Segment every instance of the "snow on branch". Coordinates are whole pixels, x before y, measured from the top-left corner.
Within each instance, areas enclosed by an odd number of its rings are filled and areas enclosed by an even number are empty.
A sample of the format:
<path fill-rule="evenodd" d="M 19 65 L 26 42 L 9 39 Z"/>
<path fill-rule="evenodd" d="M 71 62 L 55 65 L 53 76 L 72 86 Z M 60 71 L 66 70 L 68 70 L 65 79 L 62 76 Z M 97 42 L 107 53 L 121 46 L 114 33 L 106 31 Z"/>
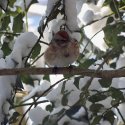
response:
<path fill-rule="evenodd" d="M 76 67 L 71 68 L 63 67 L 59 67 L 61 68 L 57 68 L 56 73 L 52 71 L 54 71 L 54 68 L 19 68 L 7 69 L 3 68 L 5 69 L 0 69 L 0 75 L 11 75 L 26 74 L 34 74 L 32 75 L 39 74 L 49 75 L 52 74 L 58 74 L 73 75 L 80 75 L 93 77 L 104 78 L 112 78 L 125 77 L 125 69 L 109 70 L 99 70 L 99 71 L 91 69 L 87 69 Z"/>

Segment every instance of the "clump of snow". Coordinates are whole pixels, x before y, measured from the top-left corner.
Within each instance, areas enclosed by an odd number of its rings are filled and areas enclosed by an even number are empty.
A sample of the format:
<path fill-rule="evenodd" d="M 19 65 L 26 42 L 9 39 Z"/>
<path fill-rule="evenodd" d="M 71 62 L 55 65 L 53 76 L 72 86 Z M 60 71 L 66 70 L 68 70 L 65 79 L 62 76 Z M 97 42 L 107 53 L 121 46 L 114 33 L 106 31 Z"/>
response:
<path fill-rule="evenodd" d="M 62 84 L 60 87 L 60 85 L 55 89 L 51 90 L 47 95 L 46 97 L 50 102 L 54 102 L 55 107 L 57 107 L 61 105 L 61 101 L 62 97 L 61 90 Z"/>
<path fill-rule="evenodd" d="M 77 89 L 75 85 L 72 83 L 74 83 L 74 79 L 70 79 L 72 80 L 68 80 L 65 85 L 65 91 L 70 92 L 68 96 L 67 95 L 68 103 L 67 105 L 71 106 L 75 104 L 80 98 L 80 95 L 81 91 Z"/>
<path fill-rule="evenodd" d="M 4 104 L 7 104 L 7 100 L 11 100 L 13 96 L 13 87 L 15 86 L 16 80 L 16 75 L 6 76 L 6 75 L 4 76 L 0 76 L 0 117 L 1 115 L 0 120 L 1 123 L 3 119 L 5 114 L 7 114 L 7 111 L 9 111 L 8 108 L 8 106 Z M 0 61 L 0 66 L 1 70 L 3 68 L 14 68 L 15 64 L 13 60 L 12 60 L 10 55 L 5 58 L 6 59 L 1 58 Z"/>
<path fill-rule="evenodd" d="M 52 31 L 56 31 L 56 32 L 60 30 L 60 29 L 61 23 L 66 24 L 68 26 L 69 30 L 74 31 L 74 30 L 78 30 L 77 14 L 76 1 L 72 0 L 66 0 L 64 4 L 65 8 L 65 12 L 66 20 L 62 18 L 62 16 L 63 15 L 59 14 L 56 19 L 54 19 L 54 21 L 52 19 L 52 24 L 51 29 L 52 27 L 51 33 Z M 46 12 L 46 16 L 48 17 L 52 10 L 54 6 L 59 0 L 48 0 Z M 43 16 L 40 22 L 39 26 L 39 30 L 42 30 L 42 27 L 44 23 L 45 16 Z M 60 7 L 64 6 L 63 5 L 63 1 L 62 4 Z M 58 28 L 58 30 L 54 30 L 56 29 Z M 57 24 L 58 22 L 60 25 Z M 56 22 L 54 22 L 55 20 Z M 56 26 L 55 25 L 56 23 Z"/>
<path fill-rule="evenodd" d="M 0 61 L 0 68 L 6 68 L 6 64 L 5 59 L 1 58 Z"/>
<path fill-rule="evenodd" d="M 99 0 L 97 3 L 98 8 L 99 7 L 102 7 L 104 2 L 106 1 L 104 0 Z"/>
<path fill-rule="evenodd" d="M 18 63 L 18 66 L 17 67 L 21 68 L 22 66 L 22 61 L 23 57 L 27 56 L 32 48 L 36 42 L 37 41 L 37 37 L 31 32 L 25 32 L 27 33 L 22 33 L 17 39 L 14 45 L 13 50 L 11 54 L 5 57 L 7 58 L 3 59 L 5 58 L 0 58 L 0 68 L 15 68 L 17 63 Z M 8 111 L 9 111 L 8 106 L 7 100 L 11 100 L 13 97 L 14 91 L 13 87 L 15 86 L 17 77 L 16 75 L 6 76 L 7 75 L 3 76 L 0 76 L 0 124 L 4 119 L 4 115 L 6 115 Z"/>
<path fill-rule="evenodd" d="M 19 68 L 23 67 L 23 64 L 22 59 L 27 56 L 28 56 L 28 55 L 32 48 L 35 44 L 36 43 L 38 38 L 34 33 L 30 32 L 24 32 L 26 33 L 22 33 L 17 39 L 14 45 L 13 50 L 11 54 L 13 60 L 17 63 L 17 67 Z"/>
<path fill-rule="evenodd" d="M 3 109 L 3 106 L 7 100 L 8 99 L 12 100 L 11 99 L 13 90 L 9 77 L 5 76 L 0 76 L 0 116 L 4 116 L 5 113 Z M 1 117 L 0 121 L 1 123 L 3 119 Z"/>
<path fill-rule="evenodd" d="M 12 58 L 12 57 L 11 53 L 10 55 L 6 56 L 5 60 L 6 64 L 6 68 L 13 68 L 17 65 L 16 64 Z"/>
<path fill-rule="evenodd" d="M 75 103 L 79 101 L 80 97 L 80 95 L 81 91 L 77 90 L 73 90 L 75 91 L 70 91 L 72 92 L 68 95 L 67 100 L 68 98 L 68 105 L 71 106 L 75 104 Z"/>
<path fill-rule="evenodd" d="M 59 31 L 60 30 L 60 26 L 66 23 L 64 22 L 66 21 L 62 20 L 62 18 L 58 17 L 60 18 L 54 19 L 49 23 L 49 32 L 52 32 L 50 33 L 54 32 L 55 33 Z"/>
<path fill-rule="evenodd" d="M 79 14 L 78 13 L 78 18 L 84 26 L 85 25 L 86 25 L 92 22 L 92 21 L 100 19 L 105 16 L 111 13 L 111 11 L 109 7 L 108 6 L 104 6 L 103 8 L 103 5 L 104 1 L 103 0 L 99 0 L 97 4 L 98 5 L 96 5 L 92 3 L 84 3 Z"/>
<path fill-rule="evenodd" d="M 37 107 L 29 111 L 29 116 L 31 120 L 32 120 L 35 125 L 42 124 L 43 121 L 45 117 L 47 117 L 49 114 L 50 113 L 46 111 L 41 108 L 42 107 L 37 106 Z"/>
<path fill-rule="evenodd" d="M 93 9 L 90 8 L 88 4 L 84 3 L 80 12 L 78 15 L 78 19 L 80 20 L 83 25 L 84 25 L 88 24 L 94 20 L 94 14 Z"/>
<path fill-rule="evenodd" d="M 65 9 L 66 19 L 66 23 L 70 30 L 73 31 L 78 29 L 77 15 L 76 1 L 77 0 L 65 0 Z"/>
<path fill-rule="evenodd" d="M 69 104 L 66 104 L 71 106 L 74 104 L 79 100 L 79 96 L 81 92 L 81 91 L 76 88 L 75 85 L 73 85 L 74 80 L 72 79 L 67 81 L 66 80 L 65 86 L 65 90 L 64 91 L 68 93 L 69 93 L 67 97 L 68 102 L 67 103 Z M 61 92 L 64 82 L 61 82 L 58 86 L 58 87 L 49 92 L 46 97 L 48 100 L 54 102 L 55 107 L 57 107 L 61 105 L 62 101 L 63 93 Z"/>
<path fill-rule="evenodd" d="M 49 82 L 45 80 L 43 81 L 42 81 L 40 85 L 35 87 L 28 95 L 23 98 L 23 101 L 25 101 L 31 98 L 36 95 L 40 95 L 50 87 L 50 82 Z"/>
<path fill-rule="evenodd" d="M 104 32 L 100 30 L 102 30 L 102 29 L 106 24 L 107 18 L 101 19 L 105 16 L 109 15 L 111 12 L 110 7 L 106 6 L 103 6 L 104 0 L 99 0 L 97 4 L 98 5 L 96 5 L 92 3 L 83 3 L 83 5 L 80 12 L 79 11 L 78 17 L 77 15 L 79 21 L 80 21 L 79 25 L 81 28 L 84 24 L 84 31 L 87 37 L 90 39 L 93 37 L 93 39 L 91 40 L 93 44 L 99 48 L 100 50 L 105 51 L 106 51 L 108 47 L 105 42 L 104 39 Z M 93 21 L 98 21 L 93 23 L 92 23 Z M 92 25 L 89 25 L 90 24 Z M 102 32 L 99 32 L 100 31 Z"/>
<path fill-rule="evenodd" d="M 65 21 L 61 19 L 63 18 L 58 17 L 60 18 L 54 19 L 48 23 L 48 25 L 45 29 L 43 34 L 44 38 L 44 41 L 49 43 L 51 41 L 53 34 L 52 36 L 53 32 L 55 33 L 60 30 L 60 26 L 66 23 L 65 22 Z M 46 47 L 47 47 L 47 46 L 46 45 Z"/>

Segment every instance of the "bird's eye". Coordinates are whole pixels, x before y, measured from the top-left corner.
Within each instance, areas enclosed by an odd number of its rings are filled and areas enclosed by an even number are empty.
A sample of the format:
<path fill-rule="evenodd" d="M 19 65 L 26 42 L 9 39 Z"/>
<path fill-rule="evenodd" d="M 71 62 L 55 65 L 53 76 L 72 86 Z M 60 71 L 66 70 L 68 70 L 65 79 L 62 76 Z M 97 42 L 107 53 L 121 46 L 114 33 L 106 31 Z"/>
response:
<path fill-rule="evenodd" d="M 62 43 L 67 41 L 65 40 L 60 40 Z"/>
<path fill-rule="evenodd" d="M 61 40 L 57 39 L 54 41 L 58 43 L 59 41 L 59 43 L 63 43 L 67 41 L 68 40 Z"/>
<path fill-rule="evenodd" d="M 74 37 L 73 41 L 77 43 L 78 42 Z"/>

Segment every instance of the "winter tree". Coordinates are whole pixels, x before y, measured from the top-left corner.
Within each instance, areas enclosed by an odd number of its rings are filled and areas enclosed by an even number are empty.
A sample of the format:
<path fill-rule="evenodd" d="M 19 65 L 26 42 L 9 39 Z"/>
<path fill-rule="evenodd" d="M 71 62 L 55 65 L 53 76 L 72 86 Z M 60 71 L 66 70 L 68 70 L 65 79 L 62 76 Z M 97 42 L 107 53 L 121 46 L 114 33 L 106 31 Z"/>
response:
<path fill-rule="evenodd" d="M 125 78 L 125 23 L 125 0 L 47 0 L 1 0 L 0 3 L 0 124 L 5 125 L 50 125 L 125 125 L 125 84 L 124 86 Z"/>

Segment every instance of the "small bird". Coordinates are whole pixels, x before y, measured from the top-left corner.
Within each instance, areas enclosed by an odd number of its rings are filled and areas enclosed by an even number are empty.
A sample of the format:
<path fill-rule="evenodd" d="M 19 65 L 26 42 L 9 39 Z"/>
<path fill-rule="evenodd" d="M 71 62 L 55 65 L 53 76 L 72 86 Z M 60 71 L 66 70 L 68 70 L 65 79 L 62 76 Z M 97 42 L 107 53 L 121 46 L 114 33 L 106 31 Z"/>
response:
<path fill-rule="evenodd" d="M 79 55 L 79 46 L 78 42 L 75 38 L 71 38 L 68 33 L 64 30 L 61 30 L 59 31 L 53 35 L 53 37 L 50 43 L 48 48 L 46 50 L 44 54 L 45 63 L 49 66 L 52 67 L 62 67 L 71 65 L 72 63 L 78 59 Z"/>

